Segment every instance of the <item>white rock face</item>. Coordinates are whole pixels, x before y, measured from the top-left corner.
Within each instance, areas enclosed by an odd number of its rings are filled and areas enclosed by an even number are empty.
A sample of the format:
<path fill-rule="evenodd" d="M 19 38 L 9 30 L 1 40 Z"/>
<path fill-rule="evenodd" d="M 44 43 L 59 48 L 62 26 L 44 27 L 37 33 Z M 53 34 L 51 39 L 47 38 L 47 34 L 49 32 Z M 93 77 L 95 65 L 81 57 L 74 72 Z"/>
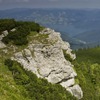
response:
<path fill-rule="evenodd" d="M 72 86 L 76 83 L 75 82 L 74 78 L 68 80 L 64 82 L 59 83 L 64 87 L 67 88 Z"/>
<path fill-rule="evenodd" d="M 8 35 L 8 31 L 6 30 L 5 32 L 4 30 L 0 36 L 0 41 L 6 36 Z"/>
<path fill-rule="evenodd" d="M 5 32 L 4 30 L 0 36 L 0 49 L 7 47 L 6 46 L 1 40 L 6 36 L 8 35 L 8 31 L 6 30 Z"/>
<path fill-rule="evenodd" d="M 79 99 L 81 99 L 83 97 L 83 93 L 82 90 L 79 85 L 74 85 L 74 86 L 67 89 L 70 93 Z"/>
<path fill-rule="evenodd" d="M 71 51 L 70 46 L 68 42 L 65 42 L 61 39 L 60 34 L 61 33 L 55 32 L 55 31 L 48 28 L 44 30 L 39 34 L 48 34 L 48 40 L 50 44 L 46 44 L 38 43 L 40 44 L 35 44 L 31 42 L 26 49 L 25 49 L 21 52 L 15 53 L 13 57 L 10 59 L 15 60 L 21 64 L 26 69 L 30 70 L 34 73 L 39 77 L 47 79 L 49 82 L 54 83 L 58 83 L 62 85 L 64 87 L 70 92 L 79 99 L 83 97 L 83 93 L 79 85 L 75 85 L 75 81 L 74 79 L 77 75 L 75 71 L 73 70 L 73 66 L 70 62 L 65 59 L 63 52 L 64 49 L 68 55 L 69 54 L 72 59 L 75 59 L 75 54 L 72 54 Z"/>
<path fill-rule="evenodd" d="M 1 40 L 0 43 L 0 49 L 7 47 L 6 46 Z"/>
<path fill-rule="evenodd" d="M 14 28 L 11 30 L 9 31 L 13 32 L 17 30 Z"/>

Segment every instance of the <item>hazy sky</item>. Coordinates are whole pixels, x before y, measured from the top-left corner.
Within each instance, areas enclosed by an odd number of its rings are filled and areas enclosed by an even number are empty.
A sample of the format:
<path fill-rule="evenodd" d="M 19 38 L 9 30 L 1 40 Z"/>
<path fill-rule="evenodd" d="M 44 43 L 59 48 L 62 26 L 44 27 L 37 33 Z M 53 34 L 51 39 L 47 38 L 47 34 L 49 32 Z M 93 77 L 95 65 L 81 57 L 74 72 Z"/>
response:
<path fill-rule="evenodd" d="M 26 8 L 24 7 L 33 8 L 100 8 L 100 0 L 0 0 L 0 9 L 15 8 L 20 8 L 18 7 Z"/>

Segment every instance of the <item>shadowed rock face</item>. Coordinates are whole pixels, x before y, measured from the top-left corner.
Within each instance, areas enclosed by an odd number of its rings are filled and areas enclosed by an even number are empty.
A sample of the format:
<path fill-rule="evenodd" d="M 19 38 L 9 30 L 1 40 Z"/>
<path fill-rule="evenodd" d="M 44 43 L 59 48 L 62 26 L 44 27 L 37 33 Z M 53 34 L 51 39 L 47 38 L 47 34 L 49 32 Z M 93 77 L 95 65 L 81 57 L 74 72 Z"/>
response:
<path fill-rule="evenodd" d="M 77 75 L 75 71 L 73 70 L 73 66 L 70 62 L 65 59 L 63 52 L 63 50 L 67 52 L 66 53 L 70 55 L 71 59 L 73 59 L 74 60 L 76 56 L 73 54 L 71 52 L 70 46 L 68 42 L 65 42 L 61 39 L 60 34 L 61 33 L 55 32 L 55 31 L 48 28 L 47 28 L 38 34 L 48 34 L 48 44 L 39 43 L 35 43 L 31 41 L 26 49 L 25 49 L 20 52 L 15 53 L 13 57 L 10 59 L 15 60 L 21 64 L 26 69 L 30 70 L 34 73 L 39 77 L 47 79 L 49 82 L 54 83 L 60 84 L 64 87 L 73 95 L 79 99 L 81 99 L 83 97 L 83 93 L 79 85 L 77 84 L 75 84 L 75 80 L 74 79 Z"/>

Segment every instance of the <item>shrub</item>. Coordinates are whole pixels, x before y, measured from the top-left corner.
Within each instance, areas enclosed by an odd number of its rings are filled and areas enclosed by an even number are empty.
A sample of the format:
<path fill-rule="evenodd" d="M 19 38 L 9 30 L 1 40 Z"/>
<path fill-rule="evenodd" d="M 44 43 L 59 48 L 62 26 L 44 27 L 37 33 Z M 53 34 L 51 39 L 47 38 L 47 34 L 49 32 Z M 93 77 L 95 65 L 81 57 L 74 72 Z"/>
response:
<path fill-rule="evenodd" d="M 34 31 L 39 32 L 40 31 L 40 27 L 39 24 L 32 22 L 28 22 L 16 21 L 12 19 L 8 19 L 10 20 L 6 19 L 4 19 L 0 21 L 1 29 L 1 31 L 8 30 L 9 32 L 9 34 L 5 37 L 4 37 L 2 41 L 6 44 L 9 44 L 7 43 L 11 42 L 16 45 L 26 45 L 28 43 L 27 36 L 31 33 L 29 32 Z M 13 32 L 9 31 L 13 28 L 15 28 L 17 29 Z M 7 24 L 6 22 L 7 21 Z"/>
<path fill-rule="evenodd" d="M 66 50 L 63 50 L 63 52 L 65 59 L 71 62 L 73 61 L 73 60 L 70 55 L 66 53 Z"/>
<path fill-rule="evenodd" d="M 6 59 L 4 63 L 5 65 L 11 68 L 13 65 L 13 61 L 9 59 Z"/>
<path fill-rule="evenodd" d="M 7 30 L 9 31 L 15 27 L 16 25 L 16 23 L 14 19 L 0 19 L 0 32 Z"/>

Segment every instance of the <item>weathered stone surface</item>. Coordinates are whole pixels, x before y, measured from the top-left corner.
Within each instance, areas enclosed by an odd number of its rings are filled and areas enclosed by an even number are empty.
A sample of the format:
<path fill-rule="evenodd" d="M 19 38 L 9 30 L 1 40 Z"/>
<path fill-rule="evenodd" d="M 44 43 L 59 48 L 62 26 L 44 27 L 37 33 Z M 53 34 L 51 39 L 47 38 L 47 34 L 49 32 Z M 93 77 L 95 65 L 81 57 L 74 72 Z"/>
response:
<path fill-rule="evenodd" d="M 1 40 L 0 43 L 0 49 L 7 47 L 6 46 Z"/>
<path fill-rule="evenodd" d="M 4 30 L 0 36 L 0 49 L 7 47 L 6 46 L 1 40 L 6 36 L 8 35 L 8 31 L 6 30 L 5 32 Z"/>
<path fill-rule="evenodd" d="M 81 99 L 83 96 L 83 94 L 82 90 L 79 85 L 74 85 L 73 87 L 69 87 L 67 90 L 73 95 L 79 99 Z"/>
<path fill-rule="evenodd" d="M 3 39 L 4 35 L 5 34 L 1 34 L 0 37 L 0 41 Z"/>
<path fill-rule="evenodd" d="M 8 50 L 6 49 L 1 50 L 6 54 L 8 53 Z"/>
<path fill-rule="evenodd" d="M 70 79 L 66 81 L 60 83 L 63 87 L 67 88 L 74 85 L 75 83 L 75 81 L 73 77 L 72 79 Z"/>
<path fill-rule="evenodd" d="M 11 30 L 9 31 L 13 32 L 17 30 L 14 28 Z"/>
<path fill-rule="evenodd" d="M 55 31 L 48 28 L 39 33 L 42 34 L 49 34 L 48 40 L 50 44 L 41 44 L 43 43 L 36 44 L 35 42 L 35 44 L 31 42 L 28 46 L 27 48 L 20 52 L 14 54 L 14 56 L 10 59 L 18 61 L 24 68 L 30 70 L 34 73 L 39 77 L 47 79 L 49 82 L 54 83 L 58 83 L 60 84 L 73 94 L 75 96 L 79 99 L 82 98 L 82 91 L 79 85 L 73 85 L 75 84 L 75 80 L 74 79 L 77 75 L 75 71 L 73 70 L 73 66 L 70 62 L 65 59 L 63 52 L 63 50 L 66 50 L 66 54 L 67 53 L 72 57 L 70 58 L 75 59 L 75 54 L 72 54 L 71 51 L 70 46 L 68 42 L 65 42 L 61 39 L 60 34 L 61 33 L 55 32 Z"/>
<path fill-rule="evenodd" d="M 7 36 L 8 35 L 8 31 L 6 30 L 2 32 L 4 36 Z"/>

